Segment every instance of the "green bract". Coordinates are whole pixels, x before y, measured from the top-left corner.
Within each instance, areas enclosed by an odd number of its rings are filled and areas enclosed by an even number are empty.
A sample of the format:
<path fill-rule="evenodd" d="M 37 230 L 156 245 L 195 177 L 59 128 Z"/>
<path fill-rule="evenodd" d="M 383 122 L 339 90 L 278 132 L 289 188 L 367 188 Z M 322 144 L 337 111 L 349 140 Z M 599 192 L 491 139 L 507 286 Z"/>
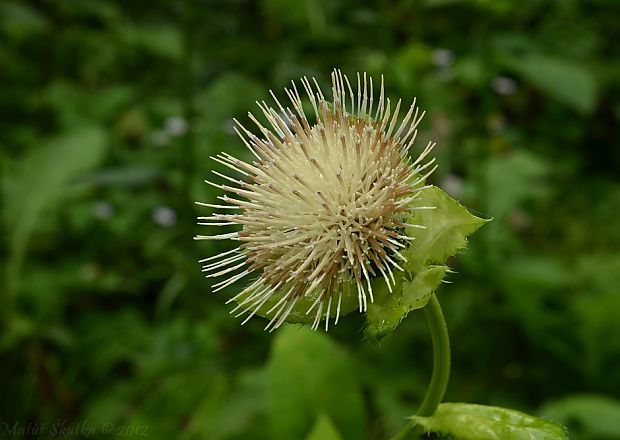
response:
<path fill-rule="evenodd" d="M 424 206 L 432 206 L 436 209 L 416 211 L 409 223 L 421 225 L 426 229 L 412 228 L 406 232 L 415 239 L 403 253 L 407 260 L 405 274 L 401 273 L 401 281 L 390 295 L 386 288 L 378 289 L 374 304 L 369 306 L 367 317 L 368 325 L 366 329 L 367 335 L 379 339 L 390 334 L 406 316 L 411 311 L 424 307 L 443 279 L 448 269 L 445 265 L 447 258 L 454 255 L 467 244 L 467 237 L 488 221 L 475 216 L 439 188 L 431 187 L 421 193 L 418 203 Z"/>
<path fill-rule="evenodd" d="M 422 308 L 426 305 L 435 290 L 441 282 L 447 270 L 447 266 L 430 266 L 417 273 L 412 280 L 407 280 L 407 274 L 401 275 L 393 292 L 389 293 L 385 284 L 378 280 L 377 293 L 375 302 L 368 307 L 367 318 L 366 334 L 373 339 L 380 339 L 391 334 L 410 311 Z"/>

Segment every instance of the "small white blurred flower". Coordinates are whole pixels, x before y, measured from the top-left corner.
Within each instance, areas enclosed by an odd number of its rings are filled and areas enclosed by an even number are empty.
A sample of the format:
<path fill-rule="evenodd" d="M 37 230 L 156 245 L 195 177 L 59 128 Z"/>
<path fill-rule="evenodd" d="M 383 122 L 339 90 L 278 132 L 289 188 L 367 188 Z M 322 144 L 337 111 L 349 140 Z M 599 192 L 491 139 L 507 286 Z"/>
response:
<path fill-rule="evenodd" d="M 512 78 L 504 76 L 499 76 L 492 79 L 491 87 L 497 94 L 507 96 L 514 94 L 517 88 L 517 83 Z"/>
<path fill-rule="evenodd" d="M 432 62 L 436 67 L 445 68 L 449 67 L 453 64 L 454 60 L 454 54 L 451 50 L 443 48 L 433 50 L 432 57 Z"/>
<path fill-rule="evenodd" d="M 183 118 L 179 116 L 174 116 L 166 119 L 164 126 L 164 129 L 167 134 L 173 137 L 181 136 L 187 133 L 189 126 L 188 122 Z"/>
<path fill-rule="evenodd" d="M 107 220 L 111 218 L 114 214 L 114 208 L 112 204 L 106 201 L 100 200 L 93 203 L 92 210 L 93 214 L 97 219 L 102 220 Z"/>
<path fill-rule="evenodd" d="M 164 227 L 170 227 L 175 225 L 177 220 L 177 216 L 175 211 L 171 208 L 166 206 L 159 206 L 153 210 L 152 215 L 152 220 L 157 224 Z"/>

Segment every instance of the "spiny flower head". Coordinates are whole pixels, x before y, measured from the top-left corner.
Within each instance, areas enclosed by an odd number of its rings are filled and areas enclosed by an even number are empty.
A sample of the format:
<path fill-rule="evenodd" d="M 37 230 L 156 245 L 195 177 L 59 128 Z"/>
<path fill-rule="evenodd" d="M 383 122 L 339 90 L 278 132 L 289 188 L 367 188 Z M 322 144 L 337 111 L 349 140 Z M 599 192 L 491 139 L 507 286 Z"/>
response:
<path fill-rule="evenodd" d="M 235 130 L 254 157 L 250 164 L 224 152 L 212 158 L 234 172 L 234 177 L 213 170 L 223 183 L 206 182 L 231 194 L 217 197 L 225 204 L 198 204 L 224 211 L 199 218 L 199 224 L 222 226 L 237 225 L 241 230 L 214 235 L 198 235 L 196 239 L 237 241 L 240 245 L 232 250 L 201 260 L 206 277 L 223 277 L 213 287 L 214 293 L 247 276 L 258 275 L 253 281 L 230 300 L 239 302 L 233 311 L 248 315 L 244 323 L 257 313 L 271 319 L 265 329 L 273 330 L 282 325 L 301 298 L 312 299 L 305 314 L 314 314 L 313 329 L 324 319 L 327 330 L 331 316 L 338 322 L 343 296 L 352 290 L 347 287 L 354 284 L 360 311 L 365 311 L 368 303 L 373 301 L 372 279 L 382 277 L 390 290 L 396 283 L 394 271 L 402 271 L 403 251 L 412 239 L 405 231 L 417 225 L 408 223 L 414 209 L 433 209 L 415 202 L 425 188 L 424 181 L 434 170 L 434 159 L 426 160 L 434 145 L 430 142 L 415 160 L 411 160 L 408 153 L 416 137 L 417 127 L 423 116 L 413 102 L 402 120 L 398 123 L 401 101 L 391 110 L 390 100 L 384 96 L 383 80 L 375 103 L 372 77 L 357 74 L 357 88 L 339 70 L 332 73 L 332 103 L 326 100 L 316 80 L 301 79 L 301 83 L 314 113 L 307 116 L 296 84 L 285 90 L 293 109 L 283 106 L 271 91 L 277 108 L 269 107 L 264 101 L 257 103 L 270 126 L 266 127 L 250 112 L 249 117 L 257 125 L 258 133 L 254 134 L 237 121 Z"/>

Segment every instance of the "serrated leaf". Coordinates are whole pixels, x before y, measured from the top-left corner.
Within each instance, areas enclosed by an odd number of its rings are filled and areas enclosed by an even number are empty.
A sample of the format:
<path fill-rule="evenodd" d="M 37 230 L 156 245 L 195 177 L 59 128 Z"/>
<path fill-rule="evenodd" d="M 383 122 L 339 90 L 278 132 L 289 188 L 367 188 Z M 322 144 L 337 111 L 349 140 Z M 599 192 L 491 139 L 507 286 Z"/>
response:
<path fill-rule="evenodd" d="M 397 279 L 397 284 L 392 293 L 389 292 L 384 281 L 379 279 L 375 288 L 375 303 L 368 304 L 366 334 L 375 340 L 379 340 L 391 334 L 409 312 L 424 307 L 441 282 L 447 270 L 446 266 L 432 266 L 420 271 L 412 281 Z"/>
<path fill-rule="evenodd" d="M 435 209 L 417 210 L 411 218 L 408 223 L 424 226 L 426 229 L 409 228 L 406 233 L 415 239 L 403 253 L 408 260 L 406 264 L 407 269 L 414 274 L 421 271 L 429 264 L 444 264 L 448 257 L 452 256 L 467 245 L 467 237 L 488 221 L 473 215 L 465 208 L 439 188 L 432 186 L 421 193 L 418 199 L 417 206 L 427 206 Z"/>
<path fill-rule="evenodd" d="M 531 416 L 516 410 L 490 406 L 461 403 L 442 403 L 438 408 L 435 414 L 429 417 L 412 416 L 412 420 L 423 427 L 426 431 L 452 437 L 456 440 L 565 440 L 569 438 L 566 429 L 555 422 Z"/>
<path fill-rule="evenodd" d="M 566 60 L 558 59 L 543 55 L 533 55 L 507 60 L 507 65 L 545 93 L 563 103 L 583 113 L 589 113 L 593 110 L 597 100 L 597 82 L 593 75 L 581 64 Z"/>
<path fill-rule="evenodd" d="M 541 409 L 540 414 L 556 421 L 566 424 L 570 427 L 573 422 L 585 436 L 596 438 L 620 438 L 620 401 L 607 396 L 597 395 L 589 395 L 586 394 L 570 396 L 548 403 Z"/>
<path fill-rule="evenodd" d="M 301 439 L 306 437 L 311 430 L 318 416 L 326 413 L 344 438 L 354 440 L 363 438 L 364 426 L 364 416 L 363 399 L 355 370 L 348 355 L 326 336 L 322 333 L 312 331 L 306 327 L 285 326 L 278 333 L 273 343 L 268 369 L 268 382 L 267 387 L 270 422 L 273 440 Z"/>
<path fill-rule="evenodd" d="M 317 420 L 309 435 L 306 438 L 306 440 L 342 440 L 342 438 L 333 424 L 333 423 L 327 415 L 322 414 Z"/>

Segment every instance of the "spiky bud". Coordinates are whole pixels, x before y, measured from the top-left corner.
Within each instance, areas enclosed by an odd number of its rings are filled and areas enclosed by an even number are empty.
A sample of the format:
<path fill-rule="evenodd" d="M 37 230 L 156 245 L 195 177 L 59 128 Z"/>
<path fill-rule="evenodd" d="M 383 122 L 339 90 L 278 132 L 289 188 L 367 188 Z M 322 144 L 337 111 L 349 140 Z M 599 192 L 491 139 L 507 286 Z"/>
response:
<path fill-rule="evenodd" d="M 231 299 L 240 302 L 233 311 L 248 315 L 244 323 L 257 312 L 271 319 L 265 329 L 275 330 L 286 320 L 300 298 L 313 298 L 306 314 L 314 313 L 313 329 L 317 329 L 322 318 L 328 330 L 330 316 L 339 319 L 344 286 L 353 282 L 356 287 L 359 309 L 362 313 L 373 300 L 372 278 L 382 277 L 390 290 L 395 284 L 394 271 L 403 271 L 399 261 L 405 259 L 401 252 L 412 238 L 404 231 L 417 226 L 407 223 L 413 210 L 433 208 L 415 203 L 426 179 L 435 169 L 434 159 L 426 160 L 434 145 L 430 142 L 414 161 L 409 158 L 409 151 L 416 137 L 418 125 L 423 116 L 413 101 L 402 121 L 398 121 L 401 101 L 391 110 L 390 100 L 384 96 L 383 77 L 378 98 L 373 97 L 373 80 L 365 74 L 357 76 L 357 87 L 352 87 L 348 78 L 336 69 L 332 74 L 332 104 L 326 100 L 316 80 L 310 81 L 304 77 L 301 82 L 314 114 L 307 118 L 296 84 L 285 90 L 293 109 L 283 106 L 271 91 L 277 109 L 262 102 L 257 103 L 271 127 L 267 129 L 251 112 L 249 116 L 261 132 L 257 136 L 235 120 L 237 133 L 255 158 L 251 163 L 242 161 L 225 152 L 212 158 L 233 171 L 237 178 L 213 171 L 224 183 L 206 182 L 233 195 L 217 197 L 225 204 L 198 203 L 204 206 L 226 211 L 199 218 L 199 224 L 220 226 L 237 225 L 241 230 L 214 235 L 198 235 L 196 239 L 239 241 L 239 246 L 229 251 L 201 260 L 206 277 L 223 277 L 212 289 L 218 291 L 251 274 L 258 277 Z"/>

